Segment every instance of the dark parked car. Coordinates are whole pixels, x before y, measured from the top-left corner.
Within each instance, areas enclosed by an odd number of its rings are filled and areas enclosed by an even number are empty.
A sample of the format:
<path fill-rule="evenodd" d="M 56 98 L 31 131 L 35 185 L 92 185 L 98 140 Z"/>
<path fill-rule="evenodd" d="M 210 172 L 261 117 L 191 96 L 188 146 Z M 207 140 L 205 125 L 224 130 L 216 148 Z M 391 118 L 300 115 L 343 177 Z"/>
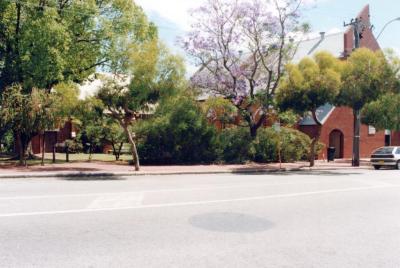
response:
<path fill-rule="evenodd" d="M 384 147 L 380 148 L 373 152 L 371 156 L 371 163 L 374 167 L 375 169 L 379 169 L 383 166 L 391 166 L 400 169 L 400 147 L 393 146 L 391 147 Z"/>

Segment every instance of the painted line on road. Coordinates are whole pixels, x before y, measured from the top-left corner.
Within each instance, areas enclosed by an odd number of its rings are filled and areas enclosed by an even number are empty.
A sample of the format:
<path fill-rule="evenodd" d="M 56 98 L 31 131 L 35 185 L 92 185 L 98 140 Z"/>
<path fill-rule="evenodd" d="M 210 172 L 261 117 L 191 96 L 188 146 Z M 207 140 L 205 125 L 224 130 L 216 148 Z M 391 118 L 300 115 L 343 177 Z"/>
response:
<path fill-rule="evenodd" d="M 288 194 L 284 194 L 261 196 L 243 198 L 200 201 L 173 203 L 146 205 L 134 206 L 130 207 L 114 208 L 86 209 L 70 210 L 48 211 L 30 212 L 16 213 L 0 214 L 0 218 L 31 216 L 56 215 L 69 214 L 74 214 L 96 212 L 119 211 L 140 209 L 144 209 L 176 207 L 181 207 L 199 205 L 207 205 L 216 204 L 237 202 L 254 201 L 272 199 L 286 198 L 317 195 L 325 194 L 340 193 L 360 191 L 380 189 L 395 188 L 400 188 L 400 184 L 399 186 L 378 186 L 362 187 L 343 189 L 334 189 L 321 191 L 305 192 Z"/>
<path fill-rule="evenodd" d="M 336 183 L 338 182 L 326 181 L 314 181 L 312 182 L 299 182 L 277 183 L 269 183 L 247 184 L 230 186 L 210 187 L 184 188 L 163 189 L 153 190 L 136 191 L 128 192 L 119 192 L 97 193 L 69 194 L 53 195 L 44 195 L 22 196 L 0 197 L 0 201 L 7 200 L 20 200 L 41 199 L 62 198 L 85 197 L 90 197 L 111 196 L 119 194 L 122 195 L 127 195 L 131 194 L 133 195 L 140 194 L 163 193 L 174 192 L 197 191 L 219 190 L 228 189 L 233 189 L 240 188 L 238 189 L 261 187 L 275 186 L 294 185 L 300 185 L 321 184 Z"/>

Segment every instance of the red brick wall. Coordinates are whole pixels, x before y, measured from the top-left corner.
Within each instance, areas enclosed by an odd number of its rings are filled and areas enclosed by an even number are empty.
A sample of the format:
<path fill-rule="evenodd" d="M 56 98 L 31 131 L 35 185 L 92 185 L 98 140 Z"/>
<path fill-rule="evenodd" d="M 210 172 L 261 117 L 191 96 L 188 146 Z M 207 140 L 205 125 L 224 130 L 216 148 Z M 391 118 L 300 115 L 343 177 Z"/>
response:
<path fill-rule="evenodd" d="M 380 50 L 380 47 L 370 28 L 366 28 L 363 33 L 363 38 L 359 41 L 361 41 L 359 46 L 368 48 L 374 51 L 379 50 Z M 350 28 L 345 32 L 344 39 L 344 48 L 345 54 L 346 56 L 350 55 L 353 50 L 354 46 L 354 33 L 352 28 Z M 366 5 L 356 18 L 358 18 L 362 20 L 366 25 L 370 25 L 370 14 L 369 5 Z"/>
<path fill-rule="evenodd" d="M 391 142 L 393 146 L 400 146 L 400 131 L 396 132 L 392 132 Z"/>
<path fill-rule="evenodd" d="M 319 157 L 319 159 L 326 158 L 327 147 L 329 146 L 329 140 L 331 132 L 335 130 L 338 130 L 342 132 L 344 136 L 343 143 L 343 158 L 352 158 L 353 134 L 353 113 L 350 107 L 339 107 L 334 109 L 334 110 L 322 127 L 320 141 L 326 145 Z M 385 145 L 385 135 L 384 131 L 380 131 L 373 135 L 368 135 L 368 125 L 362 125 L 360 139 L 360 156 L 363 158 L 368 158 L 373 150 Z M 316 130 L 316 126 L 300 126 L 300 130 L 311 137 L 315 136 Z"/>
<path fill-rule="evenodd" d="M 52 131 L 46 131 L 45 144 L 46 142 L 45 148 L 46 146 L 45 151 L 48 153 L 52 152 L 54 143 L 61 143 L 68 139 L 71 139 L 71 132 L 73 131 L 73 127 L 72 123 L 69 121 L 64 124 L 64 125 L 58 132 Z M 41 142 L 42 138 L 41 135 L 36 135 L 32 140 L 32 150 L 34 154 L 40 154 L 41 152 Z"/>

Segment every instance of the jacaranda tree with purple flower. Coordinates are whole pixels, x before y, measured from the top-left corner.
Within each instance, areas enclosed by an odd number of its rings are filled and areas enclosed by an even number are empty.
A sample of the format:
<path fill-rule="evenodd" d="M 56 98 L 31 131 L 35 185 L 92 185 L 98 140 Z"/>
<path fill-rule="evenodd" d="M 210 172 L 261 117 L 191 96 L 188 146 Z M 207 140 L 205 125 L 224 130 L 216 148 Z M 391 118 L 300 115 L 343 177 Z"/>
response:
<path fill-rule="evenodd" d="M 256 136 L 258 130 L 266 120 L 271 111 L 274 95 L 283 72 L 283 67 L 293 54 L 295 46 L 290 35 L 295 35 L 304 30 L 299 23 L 299 11 L 301 7 L 301 0 L 249 0 L 245 1 L 233 0 L 206 0 L 204 5 L 194 10 L 192 15 L 195 20 L 191 30 L 183 41 L 183 47 L 199 67 L 199 71 L 192 77 L 192 83 L 197 87 L 208 93 L 219 95 L 231 100 L 250 129 L 252 137 Z"/>

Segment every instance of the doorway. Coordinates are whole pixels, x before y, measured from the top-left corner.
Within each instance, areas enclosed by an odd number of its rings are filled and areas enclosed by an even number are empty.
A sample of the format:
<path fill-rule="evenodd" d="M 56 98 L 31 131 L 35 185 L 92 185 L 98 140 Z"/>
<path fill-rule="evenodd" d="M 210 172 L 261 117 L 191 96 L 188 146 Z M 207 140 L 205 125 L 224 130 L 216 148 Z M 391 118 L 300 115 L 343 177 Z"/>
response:
<path fill-rule="evenodd" d="M 329 147 L 334 147 L 335 149 L 335 159 L 340 159 L 344 157 L 343 151 L 344 149 L 344 137 L 343 133 L 339 130 L 336 129 L 331 132 L 329 136 Z"/>

